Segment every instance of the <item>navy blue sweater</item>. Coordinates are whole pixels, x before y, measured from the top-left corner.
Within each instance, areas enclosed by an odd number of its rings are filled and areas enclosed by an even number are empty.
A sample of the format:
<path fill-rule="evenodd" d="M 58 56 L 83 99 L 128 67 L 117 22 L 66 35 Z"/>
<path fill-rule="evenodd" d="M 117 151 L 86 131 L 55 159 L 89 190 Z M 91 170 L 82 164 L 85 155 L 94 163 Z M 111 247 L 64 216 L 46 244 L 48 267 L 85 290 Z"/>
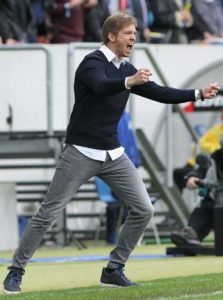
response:
<path fill-rule="evenodd" d="M 194 90 L 181 90 L 158 85 L 154 82 L 150 81 L 141 85 L 135 86 L 130 90 L 125 88 L 125 78 L 136 73 L 137 69 L 131 64 L 127 62 L 117 69 L 112 62 L 109 62 L 100 50 L 97 50 L 86 56 L 79 66 L 76 72 L 74 85 L 75 97 L 75 102 L 67 130 L 66 143 L 70 144 L 74 144 L 91 148 L 105 150 L 110 150 L 120 146 L 118 138 L 117 129 L 118 123 L 126 105 L 130 92 L 162 103 L 181 103 L 191 101 L 195 101 L 195 94 Z"/>

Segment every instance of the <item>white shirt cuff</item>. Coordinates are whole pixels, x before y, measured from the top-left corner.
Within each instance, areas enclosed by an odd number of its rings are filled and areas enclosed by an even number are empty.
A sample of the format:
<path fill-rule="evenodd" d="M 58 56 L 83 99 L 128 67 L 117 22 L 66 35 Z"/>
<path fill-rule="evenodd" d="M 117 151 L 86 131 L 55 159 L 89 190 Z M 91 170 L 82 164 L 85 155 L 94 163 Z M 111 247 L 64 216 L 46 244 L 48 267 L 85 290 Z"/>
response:
<path fill-rule="evenodd" d="M 200 95 L 200 93 L 199 89 L 196 89 L 195 92 L 195 101 L 201 100 L 200 99 L 198 96 Z"/>
<path fill-rule="evenodd" d="M 128 87 L 127 82 L 128 77 L 126 77 L 125 80 L 125 87 L 126 89 L 130 89 L 130 87 Z"/>

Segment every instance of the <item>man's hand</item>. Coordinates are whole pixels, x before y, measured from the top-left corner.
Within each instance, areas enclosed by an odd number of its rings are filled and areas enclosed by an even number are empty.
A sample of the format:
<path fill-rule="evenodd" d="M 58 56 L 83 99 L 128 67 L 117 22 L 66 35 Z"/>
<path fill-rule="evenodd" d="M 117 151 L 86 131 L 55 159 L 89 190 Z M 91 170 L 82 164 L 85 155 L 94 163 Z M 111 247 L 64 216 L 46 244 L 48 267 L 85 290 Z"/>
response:
<path fill-rule="evenodd" d="M 220 87 L 219 83 L 213 83 L 211 84 L 210 84 L 206 86 L 202 89 L 204 98 L 207 99 L 211 99 L 215 97 L 220 88 Z"/>
<path fill-rule="evenodd" d="M 6 41 L 6 45 L 11 45 L 20 44 L 23 43 L 12 38 L 8 38 Z"/>
<path fill-rule="evenodd" d="M 189 189 L 194 190 L 198 188 L 199 186 L 199 181 L 200 181 L 198 177 L 194 177 L 192 176 L 193 177 L 189 177 L 186 183 L 186 187 Z"/>
<path fill-rule="evenodd" d="M 84 5 L 83 3 L 84 7 L 85 8 L 92 8 L 97 5 L 98 1 L 96 0 L 87 0 L 89 1 L 84 1 Z"/>
<path fill-rule="evenodd" d="M 181 19 L 183 23 L 193 22 L 192 21 L 192 16 L 190 12 L 190 11 L 184 9 L 183 8 L 180 12 Z"/>
<path fill-rule="evenodd" d="M 69 0 L 69 2 L 67 3 L 69 3 L 71 8 L 74 8 L 79 6 L 83 4 L 83 0 Z"/>
<path fill-rule="evenodd" d="M 143 69 L 139 69 L 134 75 L 127 78 L 127 86 L 130 88 L 136 85 L 139 85 L 144 84 L 144 83 L 149 81 L 149 76 L 153 75 L 152 74 L 150 70 L 146 68 L 141 68 Z"/>

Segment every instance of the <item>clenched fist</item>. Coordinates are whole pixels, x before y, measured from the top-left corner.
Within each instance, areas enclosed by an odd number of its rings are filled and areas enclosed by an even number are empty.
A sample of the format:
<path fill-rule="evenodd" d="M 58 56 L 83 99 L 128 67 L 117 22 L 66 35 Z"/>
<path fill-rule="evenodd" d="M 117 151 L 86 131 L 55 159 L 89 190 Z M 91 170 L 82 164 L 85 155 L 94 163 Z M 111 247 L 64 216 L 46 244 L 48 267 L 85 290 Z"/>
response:
<path fill-rule="evenodd" d="M 202 89 L 203 95 L 204 98 L 207 99 L 211 99 L 215 97 L 220 88 L 220 87 L 219 83 L 214 83 L 210 84 L 206 86 Z"/>
<path fill-rule="evenodd" d="M 133 75 L 127 78 L 127 86 L 130 88 L 136 85 L 140 85 L 148 81 L 149 81 L 149 77 L 152 75 L 151 71 L 147 68 L 141 68 Z"/>

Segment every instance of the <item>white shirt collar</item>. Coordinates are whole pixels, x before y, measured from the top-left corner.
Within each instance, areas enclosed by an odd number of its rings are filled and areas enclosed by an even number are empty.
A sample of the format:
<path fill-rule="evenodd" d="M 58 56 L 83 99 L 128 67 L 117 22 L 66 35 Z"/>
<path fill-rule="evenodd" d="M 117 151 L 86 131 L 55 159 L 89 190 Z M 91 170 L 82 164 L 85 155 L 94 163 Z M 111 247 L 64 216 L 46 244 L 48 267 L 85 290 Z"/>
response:
<path fill-rule="evenodd" d="M 117 57 L 106 45 L 102 45 L 100 49 L 99 50 L 104 54 L 108 61 L 113 63 L 117 68 L 119 68 L 122 62 L 123 64 L 127 61 L 126 60 L 124 57 L 120 58 Z"/>

